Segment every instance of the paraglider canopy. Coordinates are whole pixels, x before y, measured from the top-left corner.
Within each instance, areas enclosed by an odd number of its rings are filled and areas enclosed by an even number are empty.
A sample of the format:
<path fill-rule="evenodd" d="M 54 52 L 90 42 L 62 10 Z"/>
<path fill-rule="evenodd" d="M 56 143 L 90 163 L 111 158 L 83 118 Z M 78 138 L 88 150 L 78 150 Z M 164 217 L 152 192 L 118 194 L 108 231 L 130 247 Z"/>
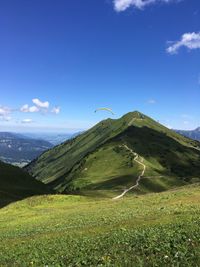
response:
<path fill-rule="evenodd" d="M 95 113 L 99 111 L 107 111 L 111 113 L 113 115 L 115 115 L 113 111 L 111 110 L 113 109 L 107 108 L 99 108 L 95 110 Z"/>

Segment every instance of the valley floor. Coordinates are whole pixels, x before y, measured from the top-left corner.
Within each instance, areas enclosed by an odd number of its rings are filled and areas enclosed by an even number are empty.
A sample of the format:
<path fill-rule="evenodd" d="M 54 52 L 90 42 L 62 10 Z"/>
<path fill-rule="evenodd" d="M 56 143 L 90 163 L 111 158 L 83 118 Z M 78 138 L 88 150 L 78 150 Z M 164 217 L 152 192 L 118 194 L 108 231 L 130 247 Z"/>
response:
<path fill-rule="evenodd" d="M 44 266 L 132 266 L 193 266 L 200 266 L 200 185 L 196 184 L 165 192 L 137 196 L 130 193 L 124 198 L 119 200 L 92 198 L 81 196 L 51 195 L 32 197 L 12 204 L 0 210 L 0 266 L 33 266 L 37 267 Z"/>

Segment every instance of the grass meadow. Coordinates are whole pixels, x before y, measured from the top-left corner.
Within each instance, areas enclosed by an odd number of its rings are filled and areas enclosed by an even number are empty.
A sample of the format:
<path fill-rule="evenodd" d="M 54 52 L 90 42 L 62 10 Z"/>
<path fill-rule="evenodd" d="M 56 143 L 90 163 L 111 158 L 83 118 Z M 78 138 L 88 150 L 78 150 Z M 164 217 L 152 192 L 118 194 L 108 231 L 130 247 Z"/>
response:
<path fill-rule="evenodd" d="M 111 197 L 97 198 L 86 196 L 55 195 L 35 196 L 9 205 L 0 210 L 0 266 L 33 266 L 37 267 L 42 266 L 134 266 L 200 266 L 200 185 L 196 184 L 165 192 L 140 195 L 129 194 L 123 199 L 114 202 Z"/>

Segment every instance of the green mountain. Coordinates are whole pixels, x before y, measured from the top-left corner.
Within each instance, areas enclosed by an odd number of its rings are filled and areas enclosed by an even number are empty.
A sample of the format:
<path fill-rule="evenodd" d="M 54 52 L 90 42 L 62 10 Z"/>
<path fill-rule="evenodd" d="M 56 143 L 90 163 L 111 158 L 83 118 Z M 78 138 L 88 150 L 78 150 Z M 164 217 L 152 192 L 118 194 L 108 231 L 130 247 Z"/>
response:
<path fill-rule="evenodd" d="M 200 143 L 189 139 L 178 134 L 172 131 L 145 115 L 136 111 L 126 114 L 121 118 L 116 120 L 108 119 L 99 123 L 95 126 L 77 137 L 62 144 L 46 152 L 28 166 L 26 170 L 36 178 L 60 192 L 71 192 L 75 191 L 90 192 L 110 191 L 115 195 L 135 185 L 135 190 L 142 192 L 153 191 L 162 191 L 170 188 L 174 186 L 181 185 L 198 180 L 200 177 Z"/>
<path fill-rule="evenodd" d="M 1 207 L 11 202 L 35 195 L 39 195 L 44 194 L 50 192 L 44 184 L 36 180 L 27 173 L 25 172 L 21 169 L 5 163 L 1 162 L 0 163 L 0 207 Z"/>

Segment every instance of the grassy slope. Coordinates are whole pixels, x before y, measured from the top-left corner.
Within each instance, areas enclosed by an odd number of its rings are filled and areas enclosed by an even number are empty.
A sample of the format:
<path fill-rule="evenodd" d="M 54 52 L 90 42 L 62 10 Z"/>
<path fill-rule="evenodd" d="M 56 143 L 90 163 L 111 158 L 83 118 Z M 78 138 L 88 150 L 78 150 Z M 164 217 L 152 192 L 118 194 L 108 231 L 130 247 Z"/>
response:
<path fill-rule="evenodd" d="M 93 189 L 109 189 L 120 190 L 134 183 L 140 171 L 138 164 L 133 163 L 133 158 L 128 151 L 124 151 L 118 147 L 125 143 L 145 159 L 145 162 L 148 168 L 146 175 L 155 176 L 164 176 L 165 182 L 160 179 L 144 182 L 141 191 L 145 191 L 151 189 L 154 191 L 159 191 L 170 188 L 171 185 L 184 184 L 183 179 L 176 180 L 178 176 L 188 180 L 192 177 L 200 177 L 200 151 L 191 148 L 191 146 L 198 146 L 199 143 L 183 137 L 161 125 L 150 118 L 138 112 L 133 112 L 127 114 L 120 119 L 116 120 L 107 120 L 100 123 L 88 131 L 74 139 L 63 144 L 45 153 L 28 167 L 29 171 L 38 179 L 49 184 L 55 188 L 60 192 L 65 191 L 74 191 L 78 189 L 90 190 Z M 149 189 L 147 185 L 150 185 Z"/>
<path fill-rule="evenodd" d="M 119 201 L 114 201 L 106 199 L 99 199 L 77 196 L 66 196 L 62 195 L 33 197 L 8 206 L 0 211 L 0 266 L 84 266 L 184 266 L 200 266 L 200 225 L 199 221 L 200 211 L 200 185 L 183 187 L 179 189 L 163 193 L 143 195 L 138 197 L 129 197 Z"/>
<path fill-rule="evenodd" d="M 136 152 L 142 157 L 146 160 L 144 162 L 147 167 L 145 174 L 145 178 L 141 181 L 139 189 L 140 192 L 152 191 L 157 192 L 168 189 L 173 186 L 182 185 L 189 181 L 194 177 L 200 177 L 200 152 L 185 146 L 162 133 L 150 129 L 146 127 L 138 128 L 132 126 L 121 134 L 100 147 L 78 164 L 74 168 L 68 178 L 73 180 L 67 185 L 69 191 L 78 190 L 95 190 L 115 190 L 119 189 L 121 190 L 134 184 L 137 177 L 141 171 L 141 166 L 134 162 L 131 153 L 125 149 L 119 147 L 124 143 L 126 144 Z"/>
<path fill-rule="evenodd" d="M 0 162 L 0 207 L 5 205 L 9 203 L 23 198 L 28 197 L 33 195 L 46 193 L 48 192 L 45 185 L 31 177 L 29 174 L 25 173 L 22 169 Z"/>

